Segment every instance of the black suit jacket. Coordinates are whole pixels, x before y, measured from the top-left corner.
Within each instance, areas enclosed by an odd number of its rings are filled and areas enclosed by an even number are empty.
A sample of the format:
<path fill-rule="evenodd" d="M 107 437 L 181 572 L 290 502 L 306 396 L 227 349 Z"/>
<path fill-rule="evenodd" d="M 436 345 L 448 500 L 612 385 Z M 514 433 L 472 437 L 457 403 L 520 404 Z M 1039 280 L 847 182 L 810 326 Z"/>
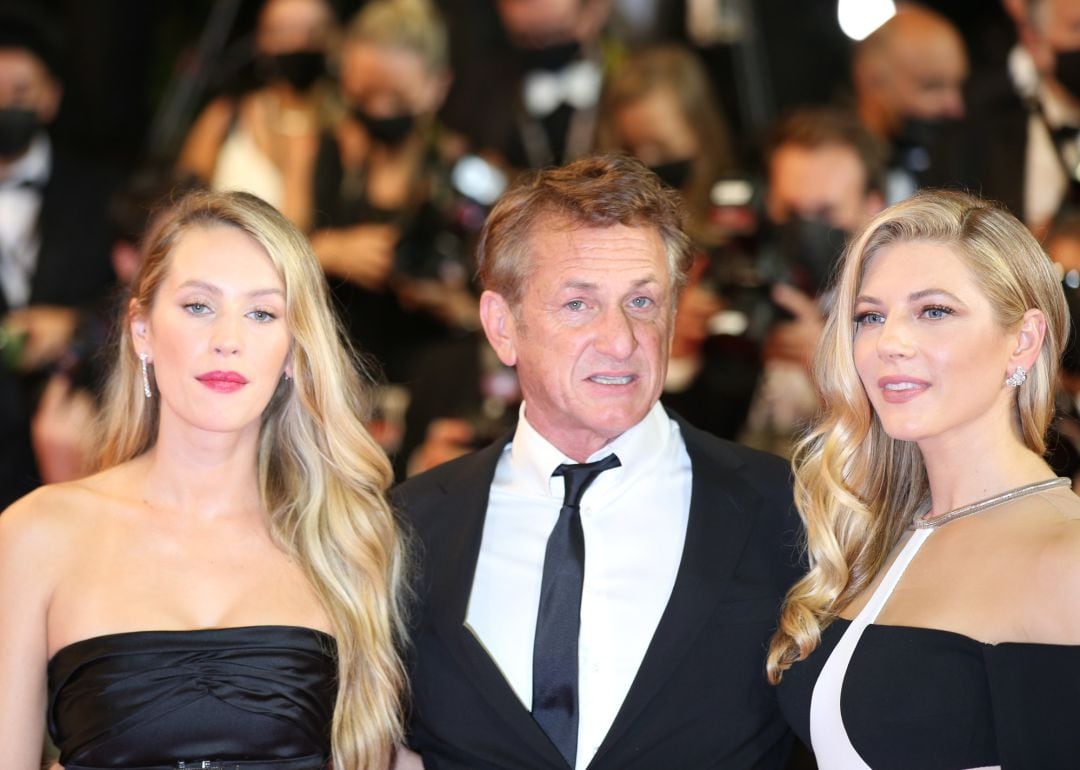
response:
<path fill-rule="evenodd" d="M 54 144 L 50 176 L 43 190 L 39 221 L 41 240 L 29 300 L 30 305 L 91 306 L 101 301 L 113 285 L 114 279 L 110 260 L 107 212 L 111 184 L 107 174 L 94 165 L 58 150 Z M 0 368 L 0 511 L 40 483 L 30 443 L 30 421 L 43 376 L 22 376 Z M 0 290 L 0 321 L 9 310 L 4 293 Z"/>
<path fill-rule="evenodd" d="M 678 420 L 692 464 L 692 499 L 685 546 L 672 594 L 627 697 L 589 769 L 633 770 L 668 768 L 781 768 L 790 748 L 790 734 L 764 676 L 765 651 L 784 592 L 802 572 L 796 549 L 799 527 L 792 508 L 790 479 L 786 464 L 778 458 L 718 439 Z M 437 468 L 398 486 L 393 497 L 418 536 L 418 593 L 410 667 L 413 700 L 409 742 L 423 757 L 427 770 L 512 768 L 565 770 L 567 764 L 531 716 L 474 635 L 464 625 L 494 470 L 507 439 L 485 449 Z"/>

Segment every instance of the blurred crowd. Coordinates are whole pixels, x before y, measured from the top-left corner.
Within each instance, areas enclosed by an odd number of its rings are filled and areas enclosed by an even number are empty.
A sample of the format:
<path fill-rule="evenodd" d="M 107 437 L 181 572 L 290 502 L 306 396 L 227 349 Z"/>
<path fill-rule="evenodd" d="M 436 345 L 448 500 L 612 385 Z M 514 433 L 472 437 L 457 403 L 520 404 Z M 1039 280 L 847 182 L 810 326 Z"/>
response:
<path fill-rule="evenodd" d="M 159 211 L 181 191 L 202 187 L 246 190 L 265 198 L 308 234 L 332 289 L 348 341 L 379 371 L 381 396 L 370 425 L 404 477 L 487 443 L 514 424 L 520 397 L 514 372 L 500 364 L 479 333 L 472 250 L 486 213 L 513 176 L 600 150 L 633 154 L 684 197 L 687 224 L 699 252 L 690 284 L 681 296 L 664 397 L 666 405 L 712 433 L 783 454 L 818 406 L 808 369 L 827 306 L 833 267 L 849 236 L 881 209 L 925 186 L 962 188 L 1003 202 L 1036 233 L 1059 266 L 1070 306 L 1080 300 L 1080 0 L 1010 0 L 952 5 L 897 3 L 897 13 L 861 42 L 845 41 L 835 27 L 835 3 L 738 0 L 279 0 L 184 3 L 22 3 L 2 1 L 0 14 L 0 507 L 41 483 L 78 477 L 89 457 L 103 374 L 100 362 L 125 307 L 124 287 L 140 263 L 140 244 Z M 1078 473 L 1080 352 L 1067 353 L 1053 465 L 1064 476 Z"/>

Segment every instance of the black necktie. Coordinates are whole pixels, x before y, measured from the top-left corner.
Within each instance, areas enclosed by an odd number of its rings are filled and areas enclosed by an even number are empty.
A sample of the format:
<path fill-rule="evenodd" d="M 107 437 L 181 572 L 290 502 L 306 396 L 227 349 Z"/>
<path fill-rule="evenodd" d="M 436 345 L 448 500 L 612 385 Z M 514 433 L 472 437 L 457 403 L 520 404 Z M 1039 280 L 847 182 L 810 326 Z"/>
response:
<path fill-rule="evenodd" d="M 532 714 L 572 768 L 576 760 L 578 723 L 578 642 L 585 555 L 585 546 L 580 514 L 580 504 L 583 493 L 602 472 L 621 465 L 613 453 L 598 461 L 579 465 L 565 464 L 559 466 L 553 475 L 563 475 L 565 482 L 564 502 L 557 521 L 547 541 L 534 645 Z"/>

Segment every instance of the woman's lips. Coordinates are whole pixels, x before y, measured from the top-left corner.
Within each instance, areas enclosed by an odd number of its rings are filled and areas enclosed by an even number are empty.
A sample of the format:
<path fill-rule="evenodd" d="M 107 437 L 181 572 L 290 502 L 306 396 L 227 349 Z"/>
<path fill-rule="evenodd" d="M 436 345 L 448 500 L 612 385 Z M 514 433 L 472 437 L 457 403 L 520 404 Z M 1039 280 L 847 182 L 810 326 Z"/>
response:
<path fill-rule="evenodd" d="M 228 393 L 238 390 L 247 384 L 248 380 L 242 375 L 236 372 L 228 371 L 213 371 L 198 376 L 197 379 L 205 386 L 214 391 Z"/>

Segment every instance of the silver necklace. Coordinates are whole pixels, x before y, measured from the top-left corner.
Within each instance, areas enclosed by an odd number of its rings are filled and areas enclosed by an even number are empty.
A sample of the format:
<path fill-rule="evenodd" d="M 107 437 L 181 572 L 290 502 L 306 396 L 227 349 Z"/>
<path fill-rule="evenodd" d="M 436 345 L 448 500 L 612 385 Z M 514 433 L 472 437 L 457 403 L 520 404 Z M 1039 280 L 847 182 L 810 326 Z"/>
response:
<path fill-rule="evenodd" d="M 925 518 L 926 514 L 918 515 L 913 519 L 913 528 L 918 529 L 935 529 L 951 521 L 973 515 L 986 509 L 1020 497 L 1055 488 L 1071 485 L 1071 479 L 1063 477 L 1056 477 L 1051 479 L 1032 483 L 1013 489 L 993 497 L 958 508 L 941 515 L 929 519 Z"/>

